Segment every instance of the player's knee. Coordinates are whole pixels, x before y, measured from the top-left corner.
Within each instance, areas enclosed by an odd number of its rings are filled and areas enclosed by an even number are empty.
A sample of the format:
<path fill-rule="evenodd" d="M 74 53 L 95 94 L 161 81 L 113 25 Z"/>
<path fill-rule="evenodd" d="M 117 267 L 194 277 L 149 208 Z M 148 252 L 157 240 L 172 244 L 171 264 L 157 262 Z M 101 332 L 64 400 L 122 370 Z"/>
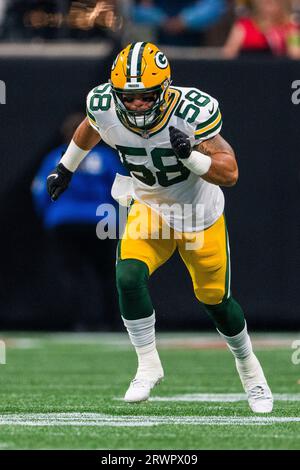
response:
<path fill-rule="evenodd" d="M 223 317 L 227 315 L 230 311 L 231 307 L 231 302 L 232 298 L 230 297 L 227 299 L 222 299 L 222 301 L 216 304 L 211 304 L 203 303 L 203 306 L 206 311 L 214 318 Z"/>
<path fill-rule="evenodd" d="M 133 259 L 119 260 L 116 267 L 116 276 L 117 288 L 119 292 L 123 291 L 129 291 L 137 289 L 145 285 L 149 277 L 149 271 L 147 266 L 144 262 L 137 260 Z"/>
<path fill-rule="evenodd" d="M 220 304 L 224 297 L 224 293 L 225 295 L 224 289 L 220 288 L 202 288 L 200 289 L 195 289 L 195 294 L 197 299 L 202 303 L 208 305 L 213 305 Z"/>
<path fill-rule="evenodd" d="M 214 305 L 203 304 L 204 309 L 214 322 L 217 329 L 225 335 L 228 336 L 234 336 L 240 333 L 244 329 L 245 325 L 245 319 L 243 311 L 241 307 L 237 301 L 231 296 L 227 297 L 229 298 L 224 299 L 221 303 Z"/>

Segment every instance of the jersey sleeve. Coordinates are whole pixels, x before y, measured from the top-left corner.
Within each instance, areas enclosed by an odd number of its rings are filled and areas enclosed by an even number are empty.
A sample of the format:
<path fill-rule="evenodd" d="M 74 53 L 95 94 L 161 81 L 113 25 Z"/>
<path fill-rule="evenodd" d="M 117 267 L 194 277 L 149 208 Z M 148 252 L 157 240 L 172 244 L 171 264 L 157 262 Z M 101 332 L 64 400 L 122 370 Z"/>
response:
<path fill-rule="evenodd" d="M 208 95 L 201 95 L 206 98 L 201 107 L 200 113 L 195 121 L 194 136 L 196 144 L 213 137 L 217 135 L 221 131 L 222 125 L 222 117 L 218 101 L 214 98 Z"/>
<path fill-rule="evenodd" d="M 92 100 L 95 93 L 95 89 L 92 89 L 87 96 L 86 103 L 86 114 L 90 125 L 99 133 L 100 133 L 99 125 L 98 125 L 96 116 L 94 111 L 91 110 L 92 104 Z"/>
<path fill-rule="evenodd" d="M 100 134 L 103 129 L 104 114 L 109 111 L 112 105 L 111 85 L 108 83 L 103 83 L 90 91 L 87 97 L 87 117 L 91 126 Z"/>

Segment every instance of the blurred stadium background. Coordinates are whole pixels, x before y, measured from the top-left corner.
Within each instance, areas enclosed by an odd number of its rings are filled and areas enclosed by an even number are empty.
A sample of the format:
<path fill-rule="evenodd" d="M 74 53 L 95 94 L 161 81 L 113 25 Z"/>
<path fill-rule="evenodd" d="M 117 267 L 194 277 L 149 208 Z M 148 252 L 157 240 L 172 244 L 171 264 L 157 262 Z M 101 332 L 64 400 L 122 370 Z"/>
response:
<path fill-rule="evenodd" d="M 64 222 L 47 224 L 45 212 L 37 212 L 33 194 L 35 186 L 33 182 L 49 152 L 63 144 L 61 129 L 69 115 L 85 112 L 85 97 L 90 89 L 108 79 L 113 58 L 122 46 L 134 40 L 150 40 L 159 44 L 170 60 L 174 85 L 200 87 L 219 99 L 224 119 L 223 135 L 235 147 L 240 168 L 240 179 L 236 187 L 225 191 L 227 201 L 226 212 L 231 238 L 233 292 L 245 309 L 249 327 L 258 330 L 295 330 L 300 327 L 299 286 L 300 261 L 299 190 L 300 185 L 299 150 L 299 127 L 300 107 L 292 103 L 292 83 L 300 77 L 300 64 L 297 53 L 299 42 L 299 1 L 284 2 L 286 14 L 279 26 L 288 22 L 289 37 L 280 35 L 286 42 L 280 50 L 276 49 L 267 34 L 254 38 L 253 47 L 245 45 L 232 59 L 224 45 L 233 26 L 252 14 L 252 1 L 140 1 L 0 0 L 0 80 L 6 84 L 6 99 L 0 106 L 1 137 L 0 141 L 1 157 L 0 189 L 1 201 L 0 326 L 0 330 L 86 330 L 105 331 L 123 329 L 119 317 L 113 271 L 116 240 L 97 241 L 95 257 L 84 249 L 91 234 L 82 237 L 73 247 L 73 264 L 66 261 L 65 254 L 70 242 Z M 152 277 L 151 286 L 159 330 L 207 330 L 213 327 L 193 297 L 191 282 L 181 262 L 175 257 Z M 95 171 L 96 160 L 90 165 L 90 173 L 103 181 L 107 174 Z M 58 225 L 63 226 L 63 237 L 58 236 Z M 76 219 L 76 224 L 84 226 L 88 221 Z M 109 201 L 109 193 L 100 195 Z M 86 197 L 79 190 L 78 199 Z"/>

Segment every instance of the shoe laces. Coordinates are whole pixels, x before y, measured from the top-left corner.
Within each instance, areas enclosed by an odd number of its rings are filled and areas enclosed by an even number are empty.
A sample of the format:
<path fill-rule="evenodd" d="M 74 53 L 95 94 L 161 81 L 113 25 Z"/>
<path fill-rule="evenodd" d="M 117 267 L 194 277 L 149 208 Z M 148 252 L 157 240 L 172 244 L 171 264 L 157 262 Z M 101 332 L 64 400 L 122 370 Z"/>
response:
<path fill-rule="evenodd" d="M 256 386 L 250 390 L 249 391 L 249 397 L 250 397 L 255 400 L 258 400 L 264 398 L 269 398 L 268 393 L 267 395 L 266 390 L 262 385 L 258 385 Z"/>
<path fill-rule="evenodd" d="M 149 380 L 145 379 L 138 378 L 134 378 L 131 382 L 132 387 L 133 386 L 136 386 L 149 387 Z"/>

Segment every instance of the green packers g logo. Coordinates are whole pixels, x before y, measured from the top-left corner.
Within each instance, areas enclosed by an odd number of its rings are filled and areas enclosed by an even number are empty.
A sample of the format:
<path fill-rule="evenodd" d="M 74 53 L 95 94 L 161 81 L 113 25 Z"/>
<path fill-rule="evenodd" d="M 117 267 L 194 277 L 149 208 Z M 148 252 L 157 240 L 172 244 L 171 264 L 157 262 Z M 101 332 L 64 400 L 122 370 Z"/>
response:
<path fill-rule="evenodd" d="M 162 69 L 164 69 L 168 67 L 168 61 L 164 53 L 159 51 L 159 52 L 156 53 L 155 58 L 155 62 L 158 67 Z"/>

